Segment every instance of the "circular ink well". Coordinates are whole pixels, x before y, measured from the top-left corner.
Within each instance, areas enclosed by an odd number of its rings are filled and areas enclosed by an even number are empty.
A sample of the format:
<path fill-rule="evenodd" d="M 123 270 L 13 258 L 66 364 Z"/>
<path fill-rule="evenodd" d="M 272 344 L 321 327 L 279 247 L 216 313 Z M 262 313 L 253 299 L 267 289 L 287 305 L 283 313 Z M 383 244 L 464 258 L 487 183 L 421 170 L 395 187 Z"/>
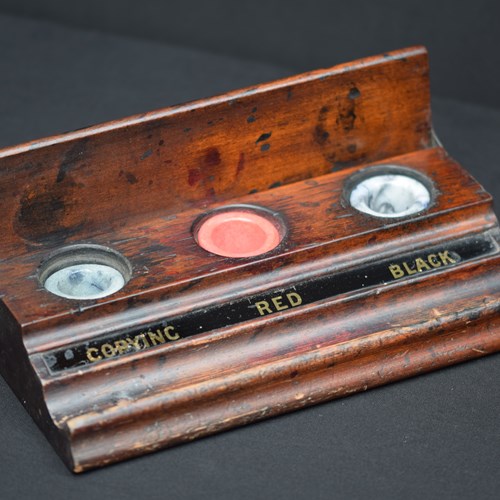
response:
<path fill-rule="evenodd" d="M 377 217 L 395 218 L 408 216 L 423 211 L 430 206 L 432 197 L 431 192 L 421 181 L 414 177 L 394 170 L 394 172 L 380 173 L 366 177 L 355 185 L 350 193 L 349 200 L 351 206 L 364 213 Z"/>
<path fill-rule="evenodd" d="M 284 231 L 282 222 L 271 212 L 261 208 L 253 207 L 241 207 L 235 206 L 212 212 L 204 217 L 197 225 L 194 232 L 196 241 L 200 247 L 207 251 L 220 256 L 235 258 L 253 257 L 267 253 L 279 245 L 283 237 Z"/>
<path fill-rule="evenodd" d="M 96 245 L 74 245 L 63 248 L 49 257 L 41 267 L 39 274 L 40 281 L 46 290 L 60 297 L 76 300 L 91 300 L 106 297 L 118 291 L 127 283 L 131 276 L 131 267 L 127 260 L 119 253 L 109 248 Z"/>
<path fill-rule="evenodd" d="M 123 275 L 113 267 L 100 264 L 86 263 L 82 263 L 69 266 L 56 271 L 47 278 L 44 284 L 45 288 L 52 293 L 65 298 L 74 299 L 95 299 L 104 297 L 112 294 L 119 290 L 124 286 L 125 282 Z"/>

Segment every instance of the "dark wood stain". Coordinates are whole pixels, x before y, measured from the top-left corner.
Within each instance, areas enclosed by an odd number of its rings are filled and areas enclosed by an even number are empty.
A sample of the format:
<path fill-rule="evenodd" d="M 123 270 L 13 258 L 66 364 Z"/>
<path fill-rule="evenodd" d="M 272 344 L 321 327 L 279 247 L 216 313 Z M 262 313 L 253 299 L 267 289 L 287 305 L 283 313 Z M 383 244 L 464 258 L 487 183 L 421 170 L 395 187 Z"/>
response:
<path fill-rule="evenodd" d="M 194 186 L 201 180 L 202 176 L 201 170 L 198 168 L 193 168 L 195 169 L 190 169 L 188 172 L 188 183 L 190 186 Z"/>
<path fill-rule="evenodd" d="M 271 137 L 272 133 L 273 132 L 266 132 L 261 134 L 256 141 L 256 143 L 262 142 L 267 140 Z"/>
<path fill-rule="evenodd" d="M 81 140 L 75 141 L 73 145 L 65 152 L 57 173 L 56 182 L 59 183 L 65 180 L 68 173 L 74 168 L 78 167 L 79 163 L 84 156 L 87 142 L 88 142 L 88 138 Z"/>
<path fill-rule="evenodd" d="M 137 177 L 132 173 L 131 172 L 127 172 L 125 175 L 126 179 L 129 184 L 136 184 L 138 181 Z"/>
<path fill-rule="evenodd" d="M 220 165 L 221 161 L 220 153 L 218 149 L 215 147 L 211 147 L 206 150 L 205 155 L 205 160 L 204 160 L 207 167 L 215 167 L 219 165 Z"/>

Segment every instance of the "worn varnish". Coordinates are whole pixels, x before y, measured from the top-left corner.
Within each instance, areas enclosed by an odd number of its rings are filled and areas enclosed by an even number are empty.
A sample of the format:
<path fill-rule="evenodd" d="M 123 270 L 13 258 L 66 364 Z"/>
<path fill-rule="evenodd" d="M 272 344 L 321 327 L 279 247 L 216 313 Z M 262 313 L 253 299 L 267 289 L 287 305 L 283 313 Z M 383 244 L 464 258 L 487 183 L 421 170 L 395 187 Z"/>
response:
<path fill-rule="evenodd" d="M 415 47 L 347 64 L 14 147 L 0 151 L 0 246 L 0 286 L 1 300 L 0 371 L 71 470 L 79 472 L 237 426 L 500 350 L 499 311 L 500 307 L 499 234 L 490 196 L 432 139 L 427 56 L 424 48 Z M 39 281 L 39 267 L 60 247 L 83 243 L 103 245 L 121 253 L 132 265 L 132 278 L 121 291 L 100 300 L 72 301 L 48 293 Z M 287 233 L 278 248 L 259 257 L 231 259 L 204 252 L 193 239 L 192 226 L 210 210 L 233 204 L 263 206 L 285 223 Z M 426 211 L 404 218 L 375 218 L 357 211 L 345 199 L 349 180 L 356 172 L 387 164 L 400 165 L 424 175 L 432 187 L 433 203 Z"/>

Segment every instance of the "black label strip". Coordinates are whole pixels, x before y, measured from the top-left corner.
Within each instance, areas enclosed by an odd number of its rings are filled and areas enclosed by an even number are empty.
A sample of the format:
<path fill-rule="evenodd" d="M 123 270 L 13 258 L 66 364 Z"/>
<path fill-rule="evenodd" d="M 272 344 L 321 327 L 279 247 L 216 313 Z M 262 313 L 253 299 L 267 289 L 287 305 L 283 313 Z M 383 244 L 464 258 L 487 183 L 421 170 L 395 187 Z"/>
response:
<path fill-rule="evenodd" d="M 193 311 L 187 314 L 166 319 L 162 321 L 128 330 L 111 333 L 78 345 L 53 351 L 44 355 L 44 359 L 51 372 L 59 372 L 67 369 L 78 368 L 132 353 L 154 348 L 160 345 L 254 319 L 274 314 L 346 293 L 362 290 L 436 271 L 492 253 L 497 248 L 489 237 L 479 236 L 460 240 L 377 262 L 372 262 L 357 268 L 334 273 L 298 283 L 288 287 L 274 289 L 262 294 L 251 296 Z"/>

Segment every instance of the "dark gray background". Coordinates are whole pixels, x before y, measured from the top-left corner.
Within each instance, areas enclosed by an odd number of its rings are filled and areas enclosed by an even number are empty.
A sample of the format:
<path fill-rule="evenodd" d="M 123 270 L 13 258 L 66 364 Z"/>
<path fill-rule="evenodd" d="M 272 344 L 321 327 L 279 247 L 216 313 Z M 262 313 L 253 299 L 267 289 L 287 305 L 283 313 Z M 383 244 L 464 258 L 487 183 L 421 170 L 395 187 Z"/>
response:
<path fill-rule="evenodd" d="M 343 4 L 328 2 L 252 4 L 255 12 L 248 6 L 216 2 L 201 4 L 188 23 L 174 22 L 172 13 L 183 12 L 186 20 L 189 6 L 156 2 L 82 2 L 71 5 L 55 1 L 12 3 L 9 8 L 64 21 L 64 25 L 0 15 L 0 145 L 6 145 L 244 86 L 291 74 L 298 69 L 321 66 L 406 45 L 410 41 L 431 45 L 435 127 L 446 148 L 499 199 L 500 111 L 493 106 L 498 98 L 498 66 L 491 44 L 499 47 L 499 36 L 492 30 L 493 2 L 476 2 L 468 8 L 448 9 L 408 5 L 407 10 L 399 4 L 380 2 L 377 12 L 366 3 Z M 495 355 L 254 425 L 79 476 L 69 473 L 7 387 L 0 378 L 0 499 L 62 498 L 180 499 L 411 498 L 497 498 L 500 490 L 500 390 L 500 355 Z M 330 39 L 325 33 L 325 8 L 334 12 Z M 491 40 L 477 57 L 472 54 L 481 47 L 470 31 Z M 463 71 L 466 60 L 474 66 L 458 82 L 452 79 Z M 247 20 L 237 27 L 227 25 L 230 15 Z M 102 32 L 84 31 L 72 27 L 78 23 Z M 266 28 L 283 23 L 275 36 Z M 385 14 L 391 19 L 389 32 L 384 32 Z M 133 36 L 107 35 L 108 29 Z M 307 22 L 308 28 L 299 32 L 293 28 Z M 10 2 L 0 1 L 0 14 Z M 419 11 L 430 24 L 420 23 Z M 326 42 L 314 48 L 318 38 Z M 346 23 L 358 18 L 361 24 Z"/>
<path fill-rule="evenodd" d="M 405 0 L 255 0 L 248 2 L 233 0 L 177 0 L 88 0 L 77 2 L 65 0 L 0 0 L 0 11 L 33 16 L 62 22 L 69 25 L 157 40 L 169 43 L 278 64 L 300 71 L 330 66 L 337 63 L 414 44 L 425 44 L 431 52 L 431 66 L 435 94 L 500 107 L 500 41 L 498 35 L 500 16 L 500 2 L 496 0 Z"/>

